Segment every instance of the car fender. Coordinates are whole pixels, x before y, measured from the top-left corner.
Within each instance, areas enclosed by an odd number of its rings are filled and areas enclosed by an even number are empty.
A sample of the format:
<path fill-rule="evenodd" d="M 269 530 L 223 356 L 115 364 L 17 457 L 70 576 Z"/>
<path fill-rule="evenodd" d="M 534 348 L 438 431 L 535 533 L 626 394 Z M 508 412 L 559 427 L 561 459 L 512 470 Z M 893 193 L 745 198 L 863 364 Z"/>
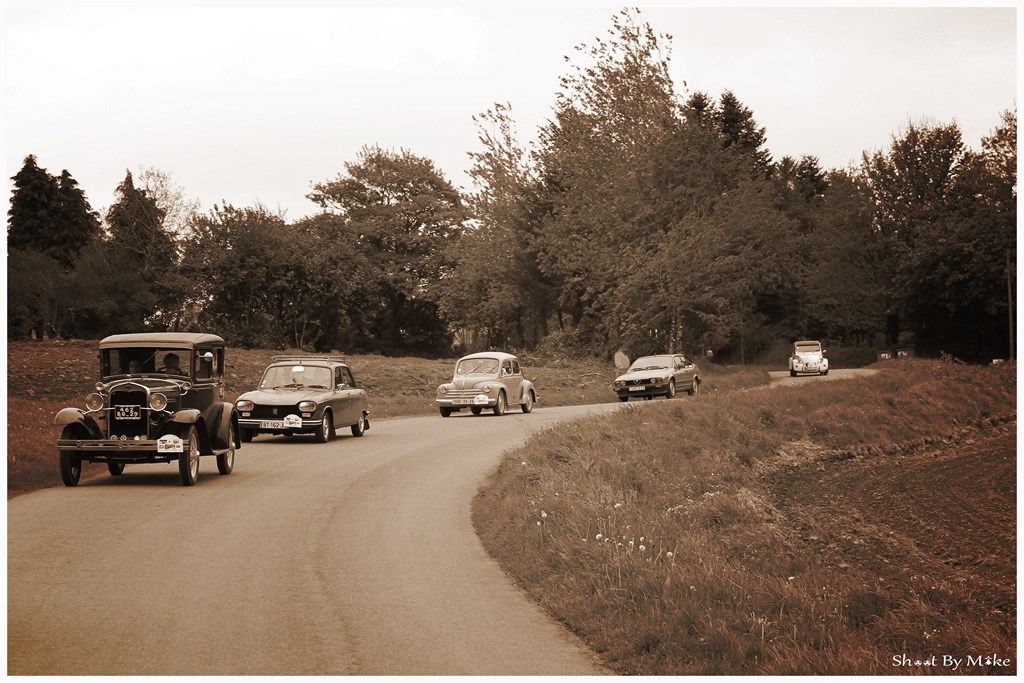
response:
<path fill-rule="evenodd" d="M 64 408 L 58 412 L 54 420 L 54 424 L 64 426 L 74 424 L 80 425 L 87 433 L 90 439 L 100 439 L 104 438 L 103 433 L 98 424 L 92 416 L 77 408 Z"/>
<path fill-rule="evenodd" d="M 237 449 L 241 447 L 236 411 L 232 403 L 225 402 L 212 404 L 204 414 L 204 422 L 213 427 L 210 435 L 212 448 L 221 449 L 227 448 L 232 426 L 234 427 L 234 444 Z"/>
<path fill-rule="evenodd" d="M 537 402 L 537 393 L 533 383 L 529 380 L 524 379 L 521 385 L 520 403 L 524 403 L 526 397 L 531 390 L 534 395 L 534 401 Z"/>

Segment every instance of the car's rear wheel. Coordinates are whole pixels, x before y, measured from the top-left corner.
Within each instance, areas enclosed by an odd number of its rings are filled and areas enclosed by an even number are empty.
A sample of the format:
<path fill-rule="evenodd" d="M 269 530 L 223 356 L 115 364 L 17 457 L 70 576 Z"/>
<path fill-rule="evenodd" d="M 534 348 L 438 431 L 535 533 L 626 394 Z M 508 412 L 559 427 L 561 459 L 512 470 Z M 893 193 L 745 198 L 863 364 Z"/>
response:
<path fill-rule="evenodd" d="M 629 398 L 628 396 L 619 396 L 618 399 L 622 402 L 628 402 Z"/>
<path fill-rule="evenodd" d="M 471 409 L 472 414 L 476 416 L 480 415 L 482 412 L 482 408 L 478 406 L 472 406 Z"/>
<path fill-rule="evenodd" d="M 528 391 L 521 406 L 521 411 L 525 414 L 532 412 L 534 400 L 534 396 L 532 391 Z"/>
<path fill-rule="evenodd" d="M 500 391 L 497 400 L 496 404 L 493 408 L 493 414 L 497 416 L 501 416 L 505 413 L 507 404 L 507 400 L 504 391 Z"/>
<path fill-rule="evenodd" d="M 365 422 L 365 414 L 360 414 L 359 419 L 356 424 L 351 426 L 351 432 L 354 437 L 361 437 L 364 435 L 366 427 Z"/>
<path fill-rule="evenodd" d="M 439 407 L 439 411 L 441 416 L 446 418 L 450 416 L 452 412 L 452 408 L 443 407 Z"/>
<path fill-rule="evenodd" d="M 197 431 L 195 426 L 190 426 L 186 437 L 184 446 L 185 450 L 180 455 L 178 461 L 181 481 L 183 486 L 191 486 L 195 484 L 198 476 L 200 456 Z"/>
<path fill-rule="evenodd" d="M 120 463 L 108 462 L 107 467 L 108 471 L 111 476 L 118 476 L 122 475 L 125 469 L 125 463 Z"/>
<path fill-rule="evenodd" d="M 698 377 L 693 377 L 691 388 L 686 392 L 691 396 L 696 396 L 699 390 L 699 385 L 700 381 Z"/>
<path fill-rule="evenodd" d="M 235 457 L 235 438 L 234 423 L 229 425 L 228 444 L 228 450 L 224 453 L 217 456 L 217 465 L 219 473 L 223 475 L 230 474 L 233 469 L 233 465 Z"/>
<path fill-rule="evenodd" d="M 666 398 L 669 399 L 673 398 L 676 394 L 676 387 L 674 379 L 670 379 L 666 393 Z"/>
<path fill-rule="evenodd" d="M 333 420 L 330 411 L 325 411 L 319 428 L 316 433 L 316 439 L 318 443 L 327 443 L 334 435 Z"/>

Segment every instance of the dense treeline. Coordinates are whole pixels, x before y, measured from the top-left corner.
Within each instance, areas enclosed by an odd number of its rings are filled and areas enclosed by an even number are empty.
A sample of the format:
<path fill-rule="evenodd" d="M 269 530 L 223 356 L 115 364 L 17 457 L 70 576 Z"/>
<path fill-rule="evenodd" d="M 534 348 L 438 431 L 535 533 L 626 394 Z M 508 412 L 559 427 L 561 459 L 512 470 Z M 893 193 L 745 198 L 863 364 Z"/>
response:
<path fill-rule="evenodd" d="M 16 177 L 8 223 L 8 338 L 34 335 L 95 337 L 131 329 L 202 329 L 221 333 L 234 345 L 428 354 L 489 347 L 639 353 L 671 349 L 743 362 L 796 337 L 824 338 L 847 345 L 915 345 L 923 353 L 946 352 L 969 360 L 1008 356 L 1016 258 L 1016 112 L 1007 110 L 978 152 L 967 147 L 956 124 L 907 123 L 884 152 L 865 153 L 859 167 L 823 170 L 815 157 L 771 159 L 765 130 L 735 94 L 679 93 L 669 75 L 670 45 L 632 10 L 616 15 L 609 38 L 579 48 L 555 97 L 553 115 L 529 150 L 520 145 L 510 106 L 501 104 L 475 118 L 481 147 L 470 153 L 473 191 L 460 193 L 427 158 L 368 146 L 334 178 L 314 184 L 309 198 L 321 211 L 292 223 L 262 207 L 217 206 L 202 215 L 163 172 L 147 170 L 137 182 L 128 172 L 106 214 L 95 213 L 69 172 L 53 177 L 30 155 Z"/>

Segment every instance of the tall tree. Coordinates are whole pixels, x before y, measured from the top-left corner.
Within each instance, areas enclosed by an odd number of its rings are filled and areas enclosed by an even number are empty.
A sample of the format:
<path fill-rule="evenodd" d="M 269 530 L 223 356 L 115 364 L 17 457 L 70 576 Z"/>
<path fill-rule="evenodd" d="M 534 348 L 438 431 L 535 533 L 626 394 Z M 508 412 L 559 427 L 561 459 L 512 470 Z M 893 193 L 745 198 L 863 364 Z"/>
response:
<path fill-rule="evenodd" d="M 91 208 L 84 194 L 68 171 L 64 170 L 58 179 L 39 166 L 34 154 L 27 157 L 22 167 L 12 179 L 14 183 L 11 206 L 8 212 L 8 248 L 45 253 L 57 260 L 65 269 L 69 269 L 84 246 L 99 235 L 100 227 L 98 216 Z"/>
<path fill-rule="evenodd" d="M 395 152 L 369 146 L 363 148 L 355 162 L 345 164 L 346 173 L 326 182 L 315 184 L 309 198 L 326 210 L 338 214 L 351 226 L 356 245 L 377 267 L 373 289 L 381 299 L 366 304 L 375 314 L 373 325 L 381 350 L 392 352 L 415 350 L 440 350 L 447 346 L 450 334 L 445 323 L 438 315 L 436 283 L 450 271 L 454 264 L 449 253 L 450 242 L 462 234 L 466 215 L 459 192 L 436 168 L 432 161 L 405 150 Z"/>

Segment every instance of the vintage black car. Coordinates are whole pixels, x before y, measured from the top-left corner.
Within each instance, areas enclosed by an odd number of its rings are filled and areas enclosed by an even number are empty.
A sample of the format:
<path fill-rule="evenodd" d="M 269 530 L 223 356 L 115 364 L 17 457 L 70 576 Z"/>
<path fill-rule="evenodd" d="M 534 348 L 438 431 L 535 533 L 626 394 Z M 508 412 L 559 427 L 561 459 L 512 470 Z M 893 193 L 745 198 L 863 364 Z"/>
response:
<path fill-rule="evenodd" d="M 86 397 L 85 409 L 65 408 L 56 415 L 55 424 L 64 427 L 58 443 L 61 477 L 66 486 L 75 486 L 80 481 L 82 462 L 106 462 L 110 475 L 121 476 L 127 464 L 177 462 L 182 485 L 193 486 L 197 480 L 200 456 L 215 456 L 220 474 L 230 474 L 234 466 L 235 449 L 240 447 L 238 424 L 233 404 L 225 401 L 223 384 L 225 345 L 220 336 L 198 333 L 139 333 L 108 336 L 99 343 L 100 381 L 96 385 L 97 392 Z"/>
<path fill-rule="evenodd" d="M 339 427 L 350 427 L 353 436 L 361 437 L 369 427 L 369 411 L 367 393 L 357 383 L 351 369 L 340 356 L 297 355 L 293 356 L 275 356 L 272 363 L 267 367 L 256 390 L 247 392 L 238 397 L 235 403 L 239 416 L 240 439 L 247 442 L 258 434 L 291 435 L 310 432 L 322 443 L 334 438 Z"/>

